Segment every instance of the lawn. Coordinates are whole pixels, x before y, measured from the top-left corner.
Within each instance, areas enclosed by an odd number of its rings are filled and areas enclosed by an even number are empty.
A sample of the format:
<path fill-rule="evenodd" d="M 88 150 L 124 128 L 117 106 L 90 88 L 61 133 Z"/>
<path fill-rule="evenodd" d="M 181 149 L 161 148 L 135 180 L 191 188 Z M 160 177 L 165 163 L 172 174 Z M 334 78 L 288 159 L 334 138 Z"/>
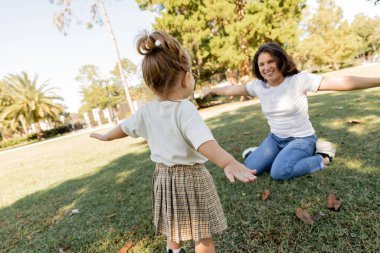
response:
<path fill-rule="evenodd" d="M 309 97 L 309 107 L 310 117 L 319 137 L 337 144 L 337 156 L 333 163 L 325 170 L 290 181 L 280 182 L 271 180 L 266 173 L 253 184 L 229 183 L 223 172 L 211 163 L 207 164 L 216 184 L 228 221 L 229 229 L 214 238 L 218 252 L 379 252 L 380 246 L 380 88 L 361 91 L 330 93 Z M 0 155 L 0 252 L 58 252 L 60 248 L 72 252 L 115 252 L 131 241 L 133 245 L 129 252 L 164 252 L 165 238 L 154 236 L 151 202 L 151 179 L 153 168 L 146 143 L 141 139 L 128 138 L 107 143 L 95 141 L 86 135 L 79 135 Z M 221 145 L 240 160 L 241 151 L 246 147 L 258 145 L 268 133 L 268 127 L 258 104 L 234 110 L 206 120 Z M 313 225 L 305 224 L 294 215 L 296 207 L 302 207 L 312 214 L 323 214 Z M 331 191 L 344 202 L 339 212 L 334 212 L 326 209 L 326 198 Z M 266 189 L 272 193 L 268 201 L 261 200 L 261 192 Z M 186 243 L 187 252 L 193 252 L 192 243 Z"/>

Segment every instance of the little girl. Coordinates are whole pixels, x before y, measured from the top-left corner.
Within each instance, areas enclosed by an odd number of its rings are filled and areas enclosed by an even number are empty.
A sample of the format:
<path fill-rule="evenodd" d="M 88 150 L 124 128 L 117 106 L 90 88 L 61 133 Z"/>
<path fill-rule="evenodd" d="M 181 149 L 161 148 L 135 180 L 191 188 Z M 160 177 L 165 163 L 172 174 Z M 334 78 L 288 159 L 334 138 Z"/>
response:
<path fill-rule="evenodd" d="M 93 133 L 91 137 L 104 141 L 108 141 L 128 136 L 135 137 L 142 137 L 147 140 L 151 153 L 151 160 L 156 163 L 153 179 L 153 200 L 154 222 L 156 232 L 164 234 L 167 238 L 167 252 L 184 252 L 181 242 L 187 240 L 195 240 L 195 252 L 216 252 L 211 235 L 221 232 L 227 228 L 226 219 L 212 178 L 204 164 L 208 159 L 224 170 L 226 176 L 232 183 L 236 179 L 245 183 L 256 181 L 255 171 L 250 171 L 219 146 L 193 104 L 187 98 L 192 94 L 195 82 L 191 70 L 191 61 L 188 54 L 172 36 L 160 31 L 156 31 L 150 34 L 143 34 L 138 37 L 137 46 L 138 52 L 143 55 L 142 70 L 145 82 L 154 92 L 158 99 L 142 107 L 132 116 L 104 135 Z"/>

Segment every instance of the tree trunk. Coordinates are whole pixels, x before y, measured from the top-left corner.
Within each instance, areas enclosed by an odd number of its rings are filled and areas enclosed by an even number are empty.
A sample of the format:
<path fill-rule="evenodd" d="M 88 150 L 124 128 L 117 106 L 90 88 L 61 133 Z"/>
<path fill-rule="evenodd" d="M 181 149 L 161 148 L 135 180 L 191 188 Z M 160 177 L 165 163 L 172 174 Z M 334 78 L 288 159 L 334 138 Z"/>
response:
<path fill-rule="evenodd" d="M 25 118 L 21 115 L 19 119 L 19 121 L 20 121 L 24 132 L 24 136 L 26 136 L 28 133 L 28 128 Z"/>
<path fill-rule="evenodd" d="M 37 130 L 37 134 L 36 132 L 37 136 L 37 139 L 40 140 L 44 137 L 44 133 L 39 122 L 39 121 L 36 122 Z"/>
<path fill-rule="evenodd" d="M 130 108 L 132 114 L 134 114 L 135 110 L 133 106 L 133 101 L 131 96 L 130 93 L 128 85 L 127 80 L 122 69 L 121 60 L 121 59 L 117 42 L 107 13 L 104 4 L 102 0 L 97 0 L 97 5 L 101 11 L 104 18 L 106 24 L 107 24 L 115 49 L 118 59 L 117 63 L 120 74 L 122 79 L 123 87 L 124 88 L 128 104 Z"/>
<path fill-rule="evenodd" d="M 250 64 L 249 60 L 248 49 L 249 45 L 248 40 L 245 36 L 246 35 L 241 35 L 240 38 L 239 43 L 241 51 L 245 58 L 241 65 L 240 64 L 239 73 L 239 79 L 238 83 L 241 84 L 245 84 L 248 82 L 249 78 L 249 68 Z M 245 8 L 247 1 L 248 0 L 236 0 L 235 5 L 236 3 L 236 9 L 237 13 L 238 21 L 242 21 L 244 19 L 245 15 Z M 247 96 L 241 96 L 239 100 L 243 101 L 251 99 Z"/>

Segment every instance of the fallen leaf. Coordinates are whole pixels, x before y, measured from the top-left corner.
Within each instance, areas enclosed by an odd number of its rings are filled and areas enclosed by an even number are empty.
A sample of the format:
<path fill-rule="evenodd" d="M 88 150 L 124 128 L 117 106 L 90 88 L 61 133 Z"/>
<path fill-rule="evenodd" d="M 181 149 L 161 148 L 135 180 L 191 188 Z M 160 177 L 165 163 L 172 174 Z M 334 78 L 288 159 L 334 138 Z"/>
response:
<path fill-rule="evenodd" d="M 334 211 L 338 211 L 340 209 L 342 202 L 339 200 L 337 200 L 334 194 L 334 193 L 331 192 L 328 197 L 327 200 L 326 204 L 327 208 Z"/>
<path fill-rule="evenodd" d="M 133 241 L 130 241 L 124 245 L 118 252 L 119 253 L 125 253 L 131 248 L 133 243 L 131 242 Z"/>
<path fill-rule="evenodd" d="M 263 201 L 267 200 L 268 198 L 269 200 L 270 195 L 270 191 L 266 189 L 266 190 L 263 191 L 261 195 Z"/>
<path fill-rule="evenodd" d="M 114 213 L 109 215 L 108 214 L 107 218 L 111 218 L 115 216 L 117 214 Z"/>
<path fill-rule="evenodd" d="M 250 135 L 250 133 L 251 132 L 247 131 L 242 134 L 246 135 Z"/>
<path fill-rule="evenodd" d="M 295 212 L 297 217 L 298 218 L 303 221 L 309 224 L 313 224 L 314 222 L 314 221 L 311 215 L 305 210 L 301 208 L 297 208 Z"/>
<path fill-rule="evenodd" d="M 361 124 L 361 121 L 357 120 L 350 120 L 346 123 L 353 124 Z"/>
<path fill-rule="evenodd" d="M 64 248 L 59 248 L 59 253 L 67 253 L 71 251 L 71 246 L 67 246 Z"/>
<path fill-rule="evenodd" d="M 72 209 L 69 211 L 69 215 L 71 216 L 75 214 L 78 214 L 79 213 L 79 209 Z"/>

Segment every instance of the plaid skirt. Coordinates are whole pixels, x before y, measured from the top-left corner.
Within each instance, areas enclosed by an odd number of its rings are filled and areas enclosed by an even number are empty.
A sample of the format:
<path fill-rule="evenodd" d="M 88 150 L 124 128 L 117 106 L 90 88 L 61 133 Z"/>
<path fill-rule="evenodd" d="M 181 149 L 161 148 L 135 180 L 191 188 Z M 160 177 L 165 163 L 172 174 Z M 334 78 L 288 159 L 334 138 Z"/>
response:
<path fill-rule="evenodd" d="M 153 220 L 157 233 L 163 234 L 171 241 L 179 243 L 180 241 L 191 240 L 198 241 L 203 238 L 211 238 L 213 234 L 219 233 L 227 228 L 227 224 L 220 200 L 217 193 L 215 185 L 211 176 L 204 164 L 188 165 L 176 165 L 171 167 L 161 164 L 156 164 L 156 168 L 153 177 L 153 209 L 154 215 Z"/>

